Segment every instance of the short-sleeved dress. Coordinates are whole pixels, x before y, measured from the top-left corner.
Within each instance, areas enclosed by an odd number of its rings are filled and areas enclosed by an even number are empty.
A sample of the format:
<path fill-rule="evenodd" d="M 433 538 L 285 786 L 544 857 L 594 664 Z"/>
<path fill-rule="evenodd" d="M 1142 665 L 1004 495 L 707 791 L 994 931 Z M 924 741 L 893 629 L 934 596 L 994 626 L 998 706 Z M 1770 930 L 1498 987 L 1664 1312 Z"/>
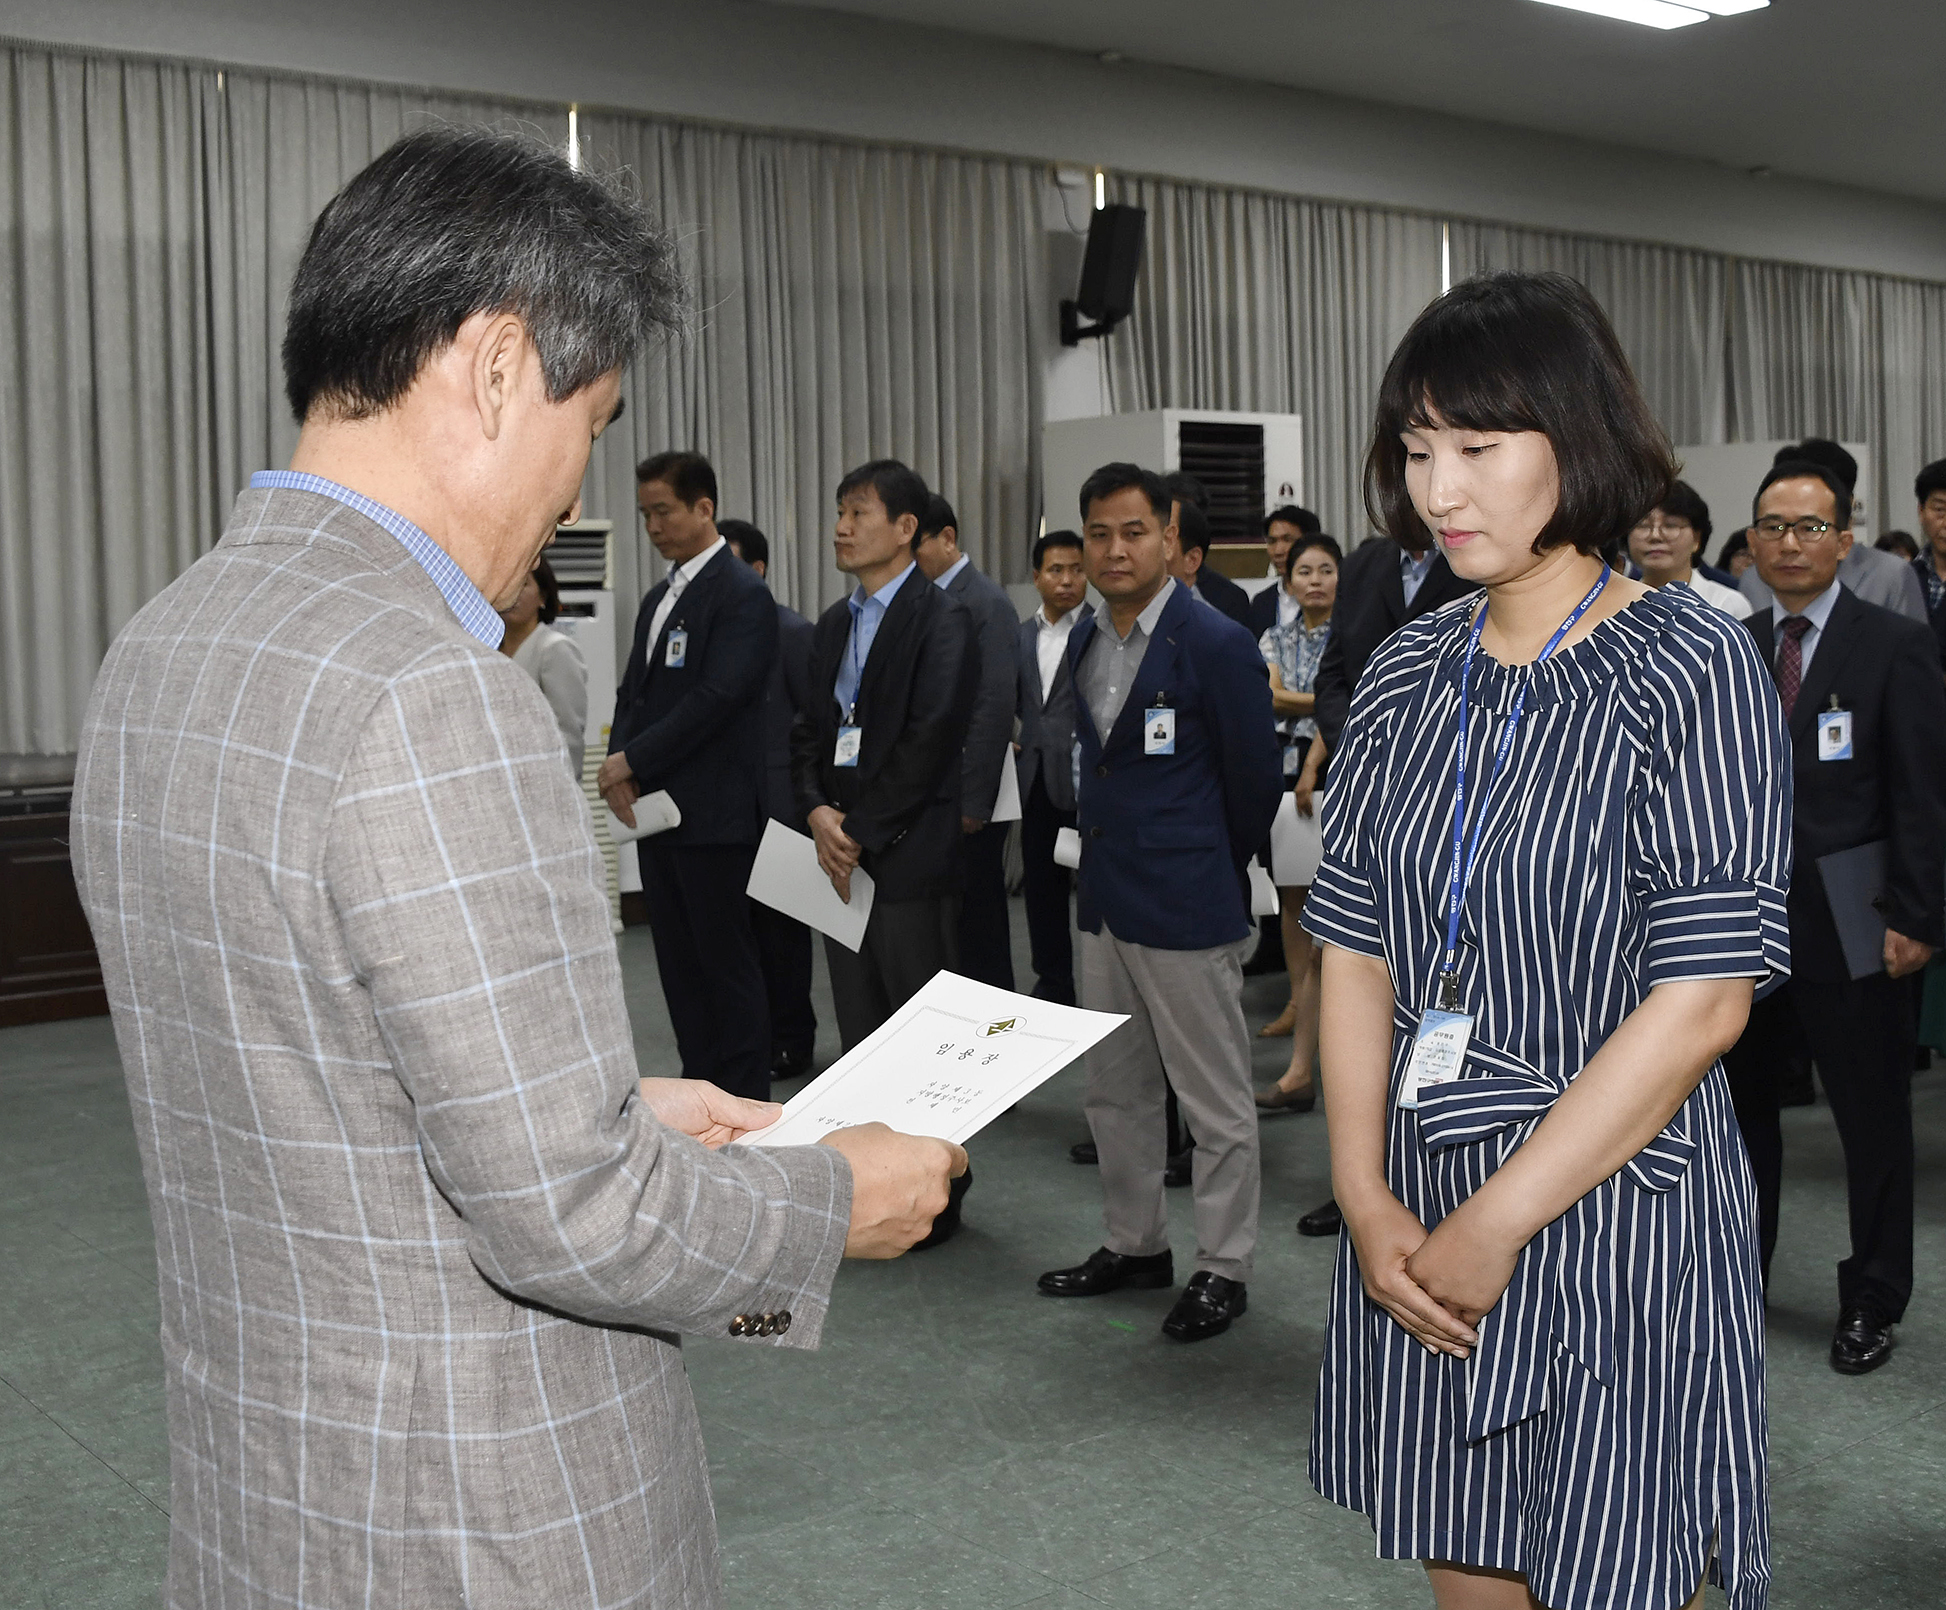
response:
<path fill-rule="evenodd" d="M 1302 920 L 1320 941 L 1387 959 L 1396 998 L 1386 1165 L 1392 1190 L 1431 1227 L 1463 1201 L 1531 1134 L 1559 1094 L 1657 982 L 1784 975 L 1788 969 L 1789 746 L 1771 679 L 1745 627 L 1679 587 L 1642 597 L 1547 662 L 1513 669 L 1477 654 L 1470 697 L 1468 793 L 1483 785 L 1515 694 L 1530 688 L 1513 751 L 1491 796 L 1460 932 L 1460 1001 L 1476 1022 L 1461 1078 L 1423 1091 L 1416 1112 L 1395 1104 L 1413 1027 L 1432 999 L 1444 940 L 1461 657 L 1478 594 L 1409 623 L 1375 652 L 1358 686 L 1324 811 L 1325 857 Z M 1530 1242 L 1468 1361 L 1429 1354 L 1364 1294 L 1349 1237 L 1341 1239 L 1311 1451 L 1311 1479 L 1325 1497 L 1372 1518 L 1381 1557 L 1441 1559 L 1525 1573 L 1537 1598 L 1555 1610 L 1669 1610 L 1686 1602 L 1713 1556 L 1734 1610 L 1762 1610 L 1769 1586 L 1762 1309 L 1753 1182 L 1719 1064 L 1653 1143 Z"/>

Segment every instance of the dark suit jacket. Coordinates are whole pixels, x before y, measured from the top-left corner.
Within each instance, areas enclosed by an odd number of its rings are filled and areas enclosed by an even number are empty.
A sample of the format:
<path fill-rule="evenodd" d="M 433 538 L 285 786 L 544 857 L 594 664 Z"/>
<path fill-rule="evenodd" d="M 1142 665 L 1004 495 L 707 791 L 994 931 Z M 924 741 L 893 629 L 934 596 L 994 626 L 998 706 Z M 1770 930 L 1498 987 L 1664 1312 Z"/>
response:
<path fill-rule="evenodd" d="M 1249 617 L 1246 624 L 1260 640 L 1263 633 L 1275 626 L 1278 616 L 1278 600 L 1283 591 L 1282 578 L 1273 581 L 1271 585 L 1249 596 Z"/>
<path fill-rule="evenodd" d="M 961 814 L 984 821 L 992 818 L 1003 760 L 1012 738 L 1016 696 L 1015 645 L 1020 616 L 1004 589 L 968 562 L 943 590 L 966 608 L 972 618 L 980 662 L 977 695 L 966 735 L 962 771 Z"/>
<path fill-rule="evenodd" d="M 1018 626 L 1017 712 L 1019 721 L 1017 775 L 1023 802 L 1037 776 L 1041 778 L 1050 803 L 1058 810 L 1073 811 L 1073 765 L 1074 711 L 1071 670 L 1065 653 L 1057 668 L 1049 699 L 1043 704 L 1038 653 L 1039 610 Z M 1094 615 L 1093 607 L 1085 602 L 1076 607 L 1073 631 Z"/>
<path fill-rule="evenodd" d="M 1402 624 L 1478 589 L 1454 575 L 1443 556 L 1437 554 L 1409 605 L 1405 599 L 1398 544 L 1387 537 L 1366 541 L 1347 555 L 1341 569 L 1331 631 L 1314 685 L 1316 723 L 1327 747 L 1337 749 L 1356 684 L 1373 651 Z"/>
<path fill-rule="evenodd" d="M 792 727 L 792 773 L 801 814 L 828 804 L 846 813 L 845 830 L 864 850 L 860 863 L 877 884 L 877 900 L 918 899 L 957 893 L 962 886 L 961 761 L 977 692 L 978 656 L 972 617 L 956 600 L 915 571 L 898 589 L 875 636 L 861 678 L 856 715 L 862 734 L 858 766 L 840 769 L 833 764 L 840 714 L 833 690 L 852 624 L 848 603 L 842 599 L 825 611 L 814 628 L 809 677 L 809 703 Z"/>
<path fill-rule="evenodd" d="M 766 819 L 764 697 L 778 649 L 778 616 L 766 584 L 725 545 L 681 593 L 655 643 L 645 641 L 656 609 L 669 587 L 666 579 L 649 591 L 638 612 L 635 637 L 617 695 L 608 752 L 624 751 L 642 794 L 667 789 L 682 814 L 682 825 L 659 837 L 664 844 L 755 844 Z M 666 665 L 668 635 L 679 627 L 689 632 L 683 666 Z"/>
<path fill-rule="evenodd" d="M 1250 596 L 1235 582 L 1215 569 L 1208 563 L 1206 554 L 1205 562 L 1197 574 L 1197 588 L 1205 601 L 1220 613 L 1246 629 L 1250 627 Z"/>
<path fill-rule="evenodd" d="M 766 763 L 766 808 L 770 817 L 800 832 L 805 830 L 804 815 L 797 807 L 791 773 L 790 736 L 796 716 L 809 706 L 809 666 L 814 629 L 810 620 L 778 602 L 779 649 L 765 701 Z"/>
<path fill-rule="evenodd" d="M 1103 923 L 1122 941 L 1164 950 L 1206 949 L 1240 940 L 1250 933 L 1247 864 L 1267 836 L 1284 788 L 1266 669 L 1253 637 L 1179 588 L 1166 605 L 1116 724 L 1103 740 L 1073 679 L 1100 627 L 1094 618 L 1074 627 L 1068 658 L 1081 755 L 1077 827 L 1082 839 L 1078 919 L 1085 932 L 1098 933 Z M 1144 754 L 1144 712 L 1160 702 L 1177 711 L 1173 755 Z"/>
<path fill-rule="evenodd" d="M 1887 887 L 1880 906 L 1888 927 L 1938 948 L 1946 933 L 1946 698 L 1931 630 L 1892 611 L 1866 602 L 1844 587 L 1820 636 L 1789 721 L 1793 750 L 1793 867 L 1789 901 L 1793 977 L 1813 981 L 1838 981 L 1849 976 L 1815 863 L 1819 856 L 1882 839 L 1888 842 Z M 1819 761 L 1816 716 L 1833 705 L 1852 713 L 1852 760 Z M 1764 608 L 1745 622 L 1774 671 L 1776 646 L 1771 608 Z"/>

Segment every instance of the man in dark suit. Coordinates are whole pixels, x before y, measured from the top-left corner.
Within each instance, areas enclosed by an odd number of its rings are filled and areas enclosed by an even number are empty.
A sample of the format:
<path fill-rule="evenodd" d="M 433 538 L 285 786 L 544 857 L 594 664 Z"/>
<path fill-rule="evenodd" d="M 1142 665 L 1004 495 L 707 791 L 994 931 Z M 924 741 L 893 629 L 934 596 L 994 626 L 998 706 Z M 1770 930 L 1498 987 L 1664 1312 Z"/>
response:
<path fill-rule="evenodd" d="M 772 1078 L 799 1078 L 812 1071 L 817 1021 L 812 999 L 813 951 L 810 927 L 755 899 L 749 901 L 749 912 L 760 956 L 770 1014 Z M 776 604 L 780 646 L 765 697 L 766 807 L 769 817 L 798 832 L 805 832 L 804 815 L 797 807 L 790 766 L 790 734 L 796 715 L 809 705 L 809 662 L 813 629 L 810 622 L 780 601 Z M 765 533 L 748 521 L 728 519 L 718 525 L 731 550 L 767 583 L 769 551 Z"/>
<path fill-rule="evenodd" d="M 1175 504 L 1177 537 L 1168 572 L 1196 597 L 1248 631 L 1250 625 L 1251 597 L 1236 583 L 1207 563 L 1210 535 L 1207 517 L 1199 505 L 1185 500 Z"/>
<path fill-rule="evenodd" d="M 825 611 L 814 627 L 807 704 L 792 731 L 792 778 L 823 868 L 841 897 L 849 899 L 851 872 L 862 867 L 877 885 L 873 907 L 859 952 L 827 939 L 826 949 L 841 1040 L 848 1051 L 878 1027 L 940 969 L 957 967 L 959 903 L 963 882 L 962 757 L 978 687 L 979 658 L 973 618 L 955 598 L 926 582 L 911 553 L 930 495 L 921 477 L 897 460 L 876 460 L 849 473 L 839 485 L 835 549 L 836 565 L 858 582 L 853 594 Z"/>
<path fill-rule="evenodd" d="M 1011 991 L 1014 981 L 1004 862 L 1009 823 L 991 821 L 1012 734 L 1016 699 L 1015 649 L 1020 617 L 1004 589 L 974 566 L 959 545 L 956 516 L 945 497 L 931 494 L 913 551 L 922 575 L 966 608 L 974 624 L 980 663 L 978 690 L 965 741 L 961 787 L 961 826 L 965 837 L 965 879 L 959 926 L 960 972 L 983 982 Z"/>
<path fill-rule="evenodd" d="M 1284 562 L 1292 544 L 1300 537 L 1321 534 L 1321 522 L 1313 512 L 1296 505 L 1285 505 L 1273 510 L 1265 519 L 1265 542 L 1272 584 L 1251 596 L 1249 626 L 1259 636 L 1281 622 L 1286 623 L 1300 613 L 1299 606 L 1283 586 Z"/>
<path fill-rule="evenodd" d="M 1338 747 L 1349 712 L 1352 692 L 1372 652 L 1404 623 L 1477 589 L 1456 577 L 1426 531 L 1417 549 L 1409 549 L 1389 536 L 1370 539 L 1347 554 L 1341 569 L 1332 627 L 1314 685 L 1314 718 L 1327 752 Z M 1298 1230 L 1306 1236 L 1336 1236 L 1342 1223 L 1335 1200 L 1329 1200 L 1299 1218 Z"/>
<path fill-rule="evenodd" d="M 1910 1085 L 1916 1027 L 1907 976 L 1922 968 L 1946 935 L 1946 700 L 1930 628 L 1860 599 L 1837 580 L 1851 542 L 1849 488 L 1825 465 L 1787 462 L 1770 470 L 1758 495 L 1750 545 L 1774 604 L 1746 621 L 1776 678 L 1793 746 L 1793 863 L 1789 900 L 1791 978 L 1753 1006 L 1749 1024 L 1724 1063 L 1758 1186 L 1765 1271 L 1777 1238 L 1782 1148 L 1778 1114 L 1780 1080 L 1790 1044 L 1802 1040 L 1816 1062 L 1845 1151 L 1852 1253 L 1838 1268 L 1840 1315 L 1829 1358 L 1839 1373 L 1862 1374 L 1886 1363 L 1913 1285 L 1914 1164 Z M 1851 910 L 1845 885 L 1828 888 L 1820 858 L 1872 843 L 1884 845 L 1884 884 L 1874 903 L 1885 928 L 1878 969 L 1855 979 L 1840 941 L 1834 903 Z"/>
<path fill-rule="evenodd" d="M 1073 1005 L 1075 1001 L 1070 913 L 1071 872 L 1052 858 L 1059 831 L 1074 825 L 1072 680 L 1065 659 L 1071 629 L 1094 613 L 1086 601 L 1081 538 L 1077 532 L 1062 529 L 1038 537 L 1032 551 L 1033 579 L 1042 603 L 1018 628 L 1017 712 L 1019 724 L 1017 764 L 1022 804 L 1023 894 L 1037 998 Z"/>
<path fill-rule="evenodd" d="M 611 726 L 610 750 L 596 781 L 611 809 L 630 826 L 639 796 L 666 790 L 682 816 L 679 826 L 638 841 L 638 853 L 660 978 L 686 1077 L 699 1078 L 751 1099 L 768 1099 L 771 1058 L 769 1019 L 758 950 L 744 893 L 764 821 L 764 694 L 778 650 L 777 614 L 764 582 L 733 556 L 715 526 L 716 480 L 708 461 L 694 452 L 664 452 L 638 465 L 638 502 L 652 543 L 672 569 L 643 599 Z"/>
<path fill-rule="evenodd" d="M 1042 1274 L 1039 1289 L 1051 1296 L 1093 1296 L 1125 1286 L 1173 1285 L 1164 1196 L 1164 1097 L 1172 1083 L 1195 1135 L 1196 1270 L 1162 1327 L 1175 1340 L 1194 1341 L 1219 1334 L 1245 1311 L 1259 1207 L 1260 1152 L 1241 995 L 1241 958 L 1250 934 L 1247 864 L 1269 830 L 1283 787 L 1265 665 L 1249 632 L 1201 605 L 1168 573 L 1170 496 L 1158 475 L 1131 465 L 1111 463 L 1092 475 L 1082 489 L 1085 564 L 1108 611 L 1075 627 L 1068 648 L 1079 750 L 1081 998 L 1087 1008 L 1128 1014 L 1132 1020 L 1089 1054 L 1086 1105 L 1099 1156 L 1105 1204 L 1106 1242 L 1081 1265 Z"/>

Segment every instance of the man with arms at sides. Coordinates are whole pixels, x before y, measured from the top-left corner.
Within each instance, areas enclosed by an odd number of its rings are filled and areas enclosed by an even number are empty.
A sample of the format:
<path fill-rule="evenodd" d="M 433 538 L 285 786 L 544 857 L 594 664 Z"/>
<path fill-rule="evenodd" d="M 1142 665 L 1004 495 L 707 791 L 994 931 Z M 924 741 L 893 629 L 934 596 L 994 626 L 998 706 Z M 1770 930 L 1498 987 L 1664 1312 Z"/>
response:
<path fill-rule="evenodd" d="M 1921 550 L 1909 563 L 1920 582 L 1930 622 L 1941 647 L 1942 660 L 1946 660 L 1946 458 L 1932 462 L 1919 472 L 1915 482 Z"/>
<path fill-rule="evenodd" d="M 399 1604 L 717 1606 L 722 1593 L 705 1456 L 676 1338 L 682 1333 L 815 1346 L 839 1252 L 889 1256 L 926 1232 L 961 1153 L 874 1127 L 787 1151 L 727 1146 L 780 1111 L 691 1080 L 638 1080 L 598 850 L 543 694 L 496 646 L 500 621 L 559 520 L 574 518 L 592 442 L 619 412 L 622 365 L 676 310 L 670 248 L 633 204 L 543 146 L 483 132 L 434 129 L 407 136 L 348 184 L 317 220 L 291 289 L 283 365 L 301 433 L 290 471 L 255 475 L 219 544 L 134 616 L 105 657 L 84 726 L 75 799 L 75 865 L 102 955 L 157 1234 L 172 1473 L 171 1606 Z"/>
<path fill-rule="evenodd" d="M 753 898 L 747 902 L 761 962 L 770 1015 L 771 1073 L 777 1079 L 800 1078 L 812 1071 L 817 1021 L 812 999 L 813 947 L 810 927 Z M 807 831 L 803 813 L 798 807 L 790 773 L 790 732 L 796 716 L 808 707 L 809 661 L 813 628 L 809 621 L 780 601 L 775 604 L 780 646 L 764 701 L 766 783 L 765 804 L 769 817 L 798 832 Z M 766 534 L 748 521 L 726 518 L 718 527 L 733 552 L 768 584 L 769 549 Z"/>
<path fill-rule="evenodd" d="M 971 978 L 1011 991 L 1014 987 L 1009 912 L 1003 864 L 1009 824 L 991 820 L 1013 729 L 1017 683 L 1015 657 L 1019 618 L 1012 602 L 1002 587 L 981 572 L 960 549 L 955 511 L 943 496 L 931 494 L 913 553 L 923 575 L 968 610 L 974 626 L 979 662 L 978 690 L 965 739 L 961 786 L 961 826 L 965 837 L 965 882 L 959 925 L 960 971 Z"/>
<path fill-rule="evenodd" d="M 1102 467 L 1085 482 L 1080 497 L 1088 579 L 1107 602 L 1107 612 L 1074 628 L 1068 648 L 1079 749 L 1081 1005 L 1132 1019 L 1088 1054 L 1086 1107 L 1099 1158 L 1105 1204 L 1106 1242 L 1081 1265 L 1042 1274 L 1039 1289 L 1050 1296 L 1089 1297 L 1126 1286 L 1166 1287 L 1174 1284 L 1164 1199 L 1164 1092 L 1172 1085 L 1196 1138 L 1193 1187 L 1198 1247 L 1194 1272 L 1162 1329 L 1185 1343 L 1217 1335 L 1245 1312 L 1259 1210 L 1260 1150 L 1241 997 L 1241 961 L 1250 933 L 1247 866 L 1275 816 L 1283 783 L 1264 661 L 1246 630 L 1202 607 L 1168 574 L 1170 494 L 1155 473 L 1119 462 Z"/>
<path fill-rule="evenodd" d="M 762 580 L 736 560 L 715 526 L 716 478 L 707 460 L 693 452 L 670 451 L 647 458 L 637 467 L 638 503 L 651 541 L 671 570 L 642 600 L 597 785 L 616 817 L 633 827 L 635 802 L 643 794 L 666 789 L 682 816 L 678 826 L 636 841 L 660 981 L 686 1077 L 704 1079 L 750 1099 L 768 1099 L 772 1042 L 759 953 L 744 894 L 765 818 L 763 698 L 777 654 L 777 616 Z"/>
<path fill-rule="evenodd" d="M 1888 608 L 1910 619 L 1924 623 L 1929 620 L 1924 589 L 1909 562 L 1866 543 L 1853 543 L 1839 568 L 1836 579 L 1862 601 Z M 1851 513 L 1856 506 L 1857 462 L 1851 453 L 1834 440 L 1811 438 L 1782 448 L 1774 455 L 1773 466 L 1789 463 L 1813 463 L 1830 470 L 1845 489 L 1846 512 L 1843 522 L 1849 526 Z M 1771 607 L 1773 597 L 1754 564 L 1740 576 L 1738 585 L 1758 616 Z"/>
<path fill-rule="evenodd" d="M 1287 504 L 1273 510 L 1265 519 L 1265 542 L 1272 584 L 1251 596 L 1248 624 L 1261 641 L 1262 633 L 1280 625 L 1288 625 L 1303 612 L 1284 584 L 1285 577 L 1284 562 L 1293 542 L 1300 536 L 1313 536 L 1322 533 L 1322 524 L 1313 512 L 1293 504 Z"/>
<path fill-rule="evenodd" d="M 861 947 L 856 953 L 827 936 L 826 953 L 842 1047 L 853 1049 L 942 969 L 956 970 L 965 837 L 961 814 L 963 753 L 979 687 L 979 648 L 975 619 L 950 593 L 926 582 L 912 551 L 931 496 L 922 478 L 900 461 L 883 458 L 853 469 L 838 485 L 834 550 L 837 567 L 857 581 L 852 595 L 828 608 L 814 626 L 807 707 L 792 726 L 792 767 L 798 805 L 806 816 L 820 864 L 840 897 L 850 900 L 852 872 L 862 868 L 874 881 L 875 895 Z M 955 1232 L 972 1171 L 963 1168 L 953 1183 L 950 1202 L 922 1246 L 935 1246 Z"/>
<path fill-rule="evenodd" d="M 1241 587 L 1206 563 L 1210 539 L 1207 516 L 1198 504 L 1184 499 L 1174 503 L 1177 534 L 1167 571 L 1196 598 L 1247 630 L 1251 617 L 1251 600 Z"/>
<path fill-rule="evenodd" d="M 1018 773 L 1022 802 L 1023 894 L 1037 998 L 1070 1005 L 1076 1002 L 1070 912 L 1071 872 L 1052 858 L 1059 830 L 1074 827 L 1072 680 L 1066 665 L 1066 651 L 1072 627 L 1094 614 L 1085 600 L 1086 587 L 1080 534 L 1062 529 L 1038 537 L 1032 551 L 1033 579 L 1042 604 L 1018 629 Z"/>
<path fill-rule="evenodd" d="M 1909 975 L 1923 967 L 1941 943 L 1946 881 L 1946 704 L 1933 637 L 1926 627 L 1856 597 L 1839 579 L 1851 539 L 1849 486 L 1823 464 L 1787 462 L 1770 470 L 1757 497 L 1750 543 L 1774 603 L 1746 621 L 1773 670 L 1793 745 L 1793 860 L 1789 896 L 1791 979 L 1753 1006 L 1746 1030 L 1724 1063 L 1757 1182 L 1765 1276 L 1777 1236 L 1782 1149 L 1778 1112 L 1780 1079 L 1792 1044 L 1806 1043 L 1820 1071 L 1846 1157 L 1852 1254 L 1838 1268 L 1840 1317 L 1829 1355 L 1834 1370 L 1862 1375 L 1887 1361 L 1913 1286 L 1914 1161 L 1910 1085 L 1916 1029 Z M 1819 860 L 1836 852 L 1883 843 L 1885 886 L 1875 902 L 1884 922 L 1883 970 L 1852 979 Z"/>
<path fill-rule="evenodd" d="M 1314 719 L 1318 728 L 1311 752 L 1328 768 L 1328 757 L 1340 741 L 1349 712 L 1352 692 L 1373 651 L 1400 626 L 1477 589 L 1456 577 L 1428 531 L 1412 521 L 1413 548 L 1390 536 L 1375 537 L 1348 552 L 1341 567 L 1332 627 L 1314 685 Z M 1336 1201 L 1329 1199 L 1298 1219 L 1298 1231 L 1305 1236 L 1338 1236 L 1342 1221 Z M 1374 513 L 1375 524 L 1386 524 Z"/>

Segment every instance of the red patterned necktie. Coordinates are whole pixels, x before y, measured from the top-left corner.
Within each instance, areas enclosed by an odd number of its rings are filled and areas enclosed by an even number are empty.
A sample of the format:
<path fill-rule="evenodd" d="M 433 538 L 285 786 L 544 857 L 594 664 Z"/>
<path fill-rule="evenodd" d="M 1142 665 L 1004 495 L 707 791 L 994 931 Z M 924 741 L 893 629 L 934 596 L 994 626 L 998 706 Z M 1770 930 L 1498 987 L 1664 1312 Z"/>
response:
<path fill-rule="evenodd" d="M 1802 670 L 1802 640 L 1811 627 L 1811 622 L 1802 615 L 1786 616 L 1782 624 L 1784 639 L 1778 650 L 1776 677 L 1782 708 L 1788 720 L 1792 714 L 1800 689 Z"/>

